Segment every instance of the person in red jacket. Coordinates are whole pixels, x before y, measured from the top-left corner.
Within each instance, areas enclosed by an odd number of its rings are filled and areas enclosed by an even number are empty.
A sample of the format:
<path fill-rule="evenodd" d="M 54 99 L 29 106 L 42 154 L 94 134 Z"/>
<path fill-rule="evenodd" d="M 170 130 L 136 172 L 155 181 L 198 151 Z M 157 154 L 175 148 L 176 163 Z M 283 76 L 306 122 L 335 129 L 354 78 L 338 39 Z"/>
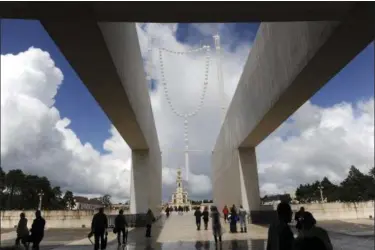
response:
<path fill-rule="evenodd" d="M 229 211 L 227 207 L 227 205 L 225 205 L 223 210 L 224 220 L 225 224 L 228 220 L 228 217 Z"/>

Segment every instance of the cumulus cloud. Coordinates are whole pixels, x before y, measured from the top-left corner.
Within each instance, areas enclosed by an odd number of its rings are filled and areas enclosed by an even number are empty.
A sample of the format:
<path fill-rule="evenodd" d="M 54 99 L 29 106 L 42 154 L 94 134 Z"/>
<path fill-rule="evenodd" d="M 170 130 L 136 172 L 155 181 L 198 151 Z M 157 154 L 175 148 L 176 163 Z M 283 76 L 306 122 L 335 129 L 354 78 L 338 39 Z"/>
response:
<path fill-rule="evenodd" d="M 54 184 L 84 195 L 97 195 L 107 193 L 119 199 L 129 198 L 131 158 L 130 149 L 114 127 L 109 128 L 110 136 L 103 144 L 103 148 L 109 153 L 101 154 L 88 143 L 83 144 L 74 132 L 69 128 L 70 120 L 61 116 L 54 105 L 55 97 L 63 80 L 63 73 L 55 65 L 53 60 L 48 53 L 36 48 L 31 48 L 16 55 L 1 55 L 1 153 L 2 167 L 7 170 L 19 168 L 31 173 L 46 175 Z M 327 176 L 333 180 L 338 181 L 345 177 L 345 172 L 352 164 L 365 171 L 372 166 L 374 157 L 374 99 L 360 101 L 355 104 L 341 103 L 329 108 L 323 108 L 308 102 L 293 115 L 290 122 L 285 123 L 272 134 L 257 148 L 260 184 L 262 193 L 275 193 L 281 190 L 292 191 L 298 184 Z M 185 183 L 190 195 L 197 199 L 211 197 L 211 153 L 221 126 L 222 116 L 221 105 L 228 106 L 236 87 L 248 54 L 251 48 L 251 41 L 242 42 L 238 39 L 225 39 L 231 35 L 229 26 L 219 25 L 223 38 L 222 64 L 225 94 L 221 97 L 217 80 L 217 59 L 213 48 L 210 53 L 209 82 L 203 109 L 195 116 L 189 119 L 189 146 L 194 151 L 190 153 L 190 163 L 189 182 Z M 163 196 L 166 200 L 175 188 L 176 169 L 184 166 L 184 139 L 183 120 L 172 113 L 164 94 L 160 81 L 160 62 L 157 48 L 161 47 L 176 51 L 185 51 L 197 47 L 196 43 L 183 44 L 176 39 L 177 24 L 138 24 L 137 30 L 146 69 L 151 69 L 150 73 L 157 86 L 150 94 L 160 145 L 163 152 Z M 198 105 L 203 86 L 204 72 L 204 53 L 194 53 L 183 56 L 164 54 L 164 68 L 171 100 L 176 109 L 183 113 L 193 111 Z M 215 33 L 215 25 L 201 25 L 197 24 L 193 26 L 202 34 L 204 44 L 209 44 L 213 47 L 211 35 Z M 153 43 L 152 61 L 147 61 L 147 54 L 150 37 L 154 38 Z"/>
<path fill-rule="evenodd" d="M 175 188 L 175 169 L 185 167 L 184 148 L 184 119 L 176 116 L 172 111 L 166 99 L 161 81 L 161 72 L 158 48 L 166 48 L 173 51 L 185 52 L 196 48 L 202 45 L 210 45 L 211 49 L 209 53 L 210 59 L 207 90 L 202 109 L 193 117 L 189 118 L 189 147 L 192 151 L 189 155 L 189 180 L 186 184 L 190 195 L 197 199 L 211 197 L 211 171 L 210 158 L 223 118 L 221 106 L 228 106 L 239 80 L 243 66 L 250 50 L 251 42 L 237 43 L 232 52 L 226 49 L 222 50 L 222 63 L 225 92 L 221 95 L 218 83 L 217 58 L 214 45 L 212 25 L 194 24 L 194 28 L 201 32 L 200 36 L 203 42 L 194 43 L 195 38 L 190 37 L 192 41 L 179 42 L 176 38 L 176 25 L 146 24 L 140 24 L 137 30 L 142 53 L 146 68 L 156 83 L 156 89 L 151 94 L 151 98 L 156 125 L 163 155 L 164 167 L 168 169 L 163 171 L 164 197 L 168 197 Z M 182 56 L 163 52 L 162 59 L 168 91 L 173 106 L 181 113 L 191 113 L 198 107 L 202 93 L 205 71 L 205 52 L 189 53 Z M 148 56 L 148 50 L 151 46 L 152 50 L 151 60 Z"/>
<path fill-rule="evenodd" d="M 342 102 L 328 108 L 322 108 L 308 101 L 291 117 L 291 121 L 283 124 L 263 142 L 257 148 L 260 181 L 262 193 L 276 193 L 281 191 L 292 192 L 298 184 L 320 180 L 326 176 L 332 181 L 338 183 L 346 177 L 350 166 L 354 165 L 366 174 L 374 163 L 374 98 L 366 100 L 361 100 L 354 104 Z M 288 133 L 291 136 L 285 137 Z"/>
<path fill-rule="evenodd" d="M 63 73 L 55 66 L 54 62 L 48 53 L 36 48 L 31 48 L 16 55 L 9 54 L 1 56 L 1 158 L 2 166 L 5 170 L 16 169 L 21 169 L 28 173 L 46 175 L 54 185 L 58 185 L 65 189 L 69 189 L 79 193 L 103 194 L 108 192 L 116 198 L 121 199 L 129 197 L 130 150 L 115 128 L 110 129 L 111 137 L 104 142 L 104 148 L 110 153 L 102 155 L 93 148 L 89 143 L 83 144 L 73 131 L 68 127 L 71 121 L 67 118 L 62 118 L 54 105 L 56 95 L 63 79 Z"/>

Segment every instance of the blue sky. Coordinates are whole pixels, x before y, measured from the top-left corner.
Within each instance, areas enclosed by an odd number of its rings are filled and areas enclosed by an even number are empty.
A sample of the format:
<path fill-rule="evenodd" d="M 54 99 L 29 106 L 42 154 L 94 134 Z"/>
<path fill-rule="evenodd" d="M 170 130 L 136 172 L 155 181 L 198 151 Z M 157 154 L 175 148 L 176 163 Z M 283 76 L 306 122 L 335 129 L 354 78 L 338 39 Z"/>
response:
<path fill-rule="evenodd" d="M 98 150 L 103 152 L 102 145 L 105 139 L 109 137 L 110 122 L 104 113 L 82 83 L 58 49 L 38 21 L 10 20 L 1 20 L 1 54 L 13 53 L 14 54 L 24 51 L 33 46 L 49 52 L 56 64 L 62 71 L 64 75 L 64 80 L 58 93 L 56 99 L 56 106 L 60 112 L 61 117 L 68 117 L 72 122 L 70 126 L 82 142 L 89 142 Z M 323 107 L 327 107 L 340 102 L 344 101 L 353 103 L 360 99 L 365 99 L 374 96 L 374 42 L 364 50 L 311 99 L 313 103 Z M 222 36 L 223 43 L 229 43 L 230 39 L 235 39 L 236 43 L 231 43 L 229 49 L 235 49 L 236 44 L 245 41 L 251 43 L 260 24 L 251 24 L 226 24 L 226 29 L 231 31 L 232 36 Z M 187 24 L 180 24 L 176 32 L 177 40 L 183 43 L 196 44 L 207 41 L 208 36 L 202 36 L 194 26 Z"/>

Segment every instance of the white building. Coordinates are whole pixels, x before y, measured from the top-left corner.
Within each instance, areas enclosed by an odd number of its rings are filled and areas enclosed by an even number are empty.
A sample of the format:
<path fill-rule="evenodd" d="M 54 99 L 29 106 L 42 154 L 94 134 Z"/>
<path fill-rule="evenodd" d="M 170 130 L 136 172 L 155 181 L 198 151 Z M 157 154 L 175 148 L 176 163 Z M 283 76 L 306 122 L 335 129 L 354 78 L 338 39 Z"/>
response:
<path fill-rule="evenodd" d="M 102 202 L 101 202 L 97 199 L 89 199 L 85 197 L 77 196 L 74 197 L 75 205 L 72 209 L 73 210 L 95 210 L 100 208 L 104 206 Z"/>
<path fill-rule="evenodd" d="M 177 185 L 176 190 L 177 191 L 172 194 L 172 198 L 170 202 L 169 201 L 169 206 L 176 207 L 182 206 L 183 207 L 189 207 L 189 209 L 191 205 L 189 201 L 188 203 L 188 194 L 187 192 L 183 190 L 183 182 L 182 178 L 181 169 L 178 169 L 177 172 L 176 183 Z"/>

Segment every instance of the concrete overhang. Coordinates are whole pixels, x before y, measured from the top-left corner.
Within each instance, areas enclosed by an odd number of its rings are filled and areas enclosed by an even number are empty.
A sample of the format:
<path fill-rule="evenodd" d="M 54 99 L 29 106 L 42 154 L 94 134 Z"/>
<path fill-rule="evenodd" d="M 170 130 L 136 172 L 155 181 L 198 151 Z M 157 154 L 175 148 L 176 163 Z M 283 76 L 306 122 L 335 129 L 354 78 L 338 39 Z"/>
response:
<path fill-rule="evenodd" d="M 374 20 L 373 9 L 369 9 L 362 5 L 358 5 L 342 21 L 281 23 L 263 23 L 259 29 L 236 90 L 227 113 L 215 146 L 215 150 L 235 149 L 242 147 L 255 147 L 268 136 L 344 67 L 361 51 L 370 43 L 374 41 L 375 24 Z"/>
<path fill-rule="evenodd" d="M 43 20 L 41 23 L 72 67 L 127 143 L 131 149 L 147 149 L 151 146 L 147 136 L 155 127 L 144 69 L 135 24 L 109 23 L 99 24 L 95 21 L 65 22 Z"/>
<path fill-rule="evenodd" d="M 373 3 L 344 2 L 340 2 L 193 2 L 93 2 L 0 2 L 0 17 L 5 18 L 29 19 L 69 21 L 85 20 L 91 18 L 98 22 L 183 22 L 260 22 L 283 21 L 307 21 L 330 20 L 340 20 L 356 5 L 362 5 L 373 6 Z"/>

